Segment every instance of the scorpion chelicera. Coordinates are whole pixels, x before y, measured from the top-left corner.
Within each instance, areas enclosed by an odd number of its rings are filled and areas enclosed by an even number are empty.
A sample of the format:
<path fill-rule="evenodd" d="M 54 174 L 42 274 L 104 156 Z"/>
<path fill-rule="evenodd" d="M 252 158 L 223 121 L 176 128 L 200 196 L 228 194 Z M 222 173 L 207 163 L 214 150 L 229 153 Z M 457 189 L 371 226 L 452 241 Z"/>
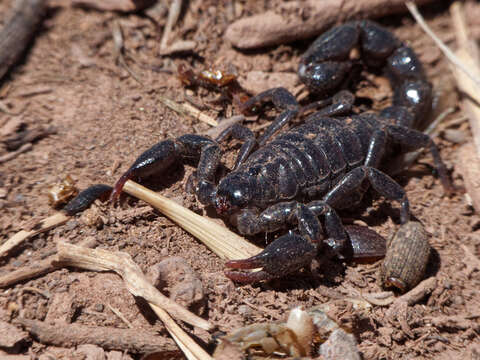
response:
<path fill-rule="evenodd" d="M 141 155 L 116 183 L 111 198 L 117 199 L 125 182 L 132 178 L 143 178 L 163 171 L 176 162 L 192 159 L 198 160 L 195 193 L 202 204 L 212 206 L 244 235 L 275 231 L 289 224 L 297 225 L 297 230 L 278 237 L 259 254 L 248 259 L 228 261 L 225 266 L 233 270 L 225 271 L 228 277 L 239 282 L 254 282 L 282 276 L 308 265 L 319 253 L 332 252 L 341 258 L 361 256 L 363 246 L 355 247 L 335 210 L 358 204 L 369 186 L 387 199 L 400 202 L 400 223 L 405 224 L 410 218 L 409 202 L 403 187 L 379 169 L 381 162 L 399 150 L 404 151 L 425 147 L 429 149 L 445 191 L 450 192 L 452 187 L 437 147 L 430 137 L 415 128 L 428 113 L 432 105 L 432 88 L 414 51 L 381 26 L 368 20 L 350 22 L 329 30 L 314 41 L 300 60 L 298 75 L 309 91 L 324 96 L 341 90 L 331 97 L 303 107 L 289 91 L 281 87 L 268 90 L 250 98 L 242 105 L 245 111 L 270 101 L 281 112 L 258 140 L 247 127 L 236 124 L 227 129 L 214 140 L 204 136 L 190 134 L 159 142 Z M 355 63 L 371 68 L 383 69 L 391 84 L 393 91 L 393 104 L 379 113 L 369 112 L 352 115 L 353 95 L 344 89 Z M 244 141 L 236 160 L 233 170 L 216 184 L 216 173 L 221 161 L 222 150 L 219 143 L 229 136 Z M 307 117 L 303 124 L 273 137 L 281 128 L 305 111 L 314 108 L 321 108 Z M 263 268 L 256 272 L 240 270 Z"/>

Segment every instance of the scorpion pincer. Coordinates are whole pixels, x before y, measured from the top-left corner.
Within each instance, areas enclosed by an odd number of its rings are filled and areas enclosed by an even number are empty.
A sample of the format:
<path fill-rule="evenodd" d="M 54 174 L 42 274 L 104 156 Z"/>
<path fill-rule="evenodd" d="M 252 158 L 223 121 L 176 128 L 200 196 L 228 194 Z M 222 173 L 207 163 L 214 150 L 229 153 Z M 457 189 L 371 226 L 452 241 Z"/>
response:
<path fill-rule="evenodd" d="M 413 50 L 376 23 L 365 20 L 350 22 L 332 29 L 317 38 L 301 58 L 297 74 L 310 91 L 324 97 L 346 87 L 353 66 L 358 63 L 365 67 L 382 69 L 389 80 L 394 93 L 392 104 L 379 113 L 370 112 L 352 114 L 353 95 L 345 90 L 341 90 L 331 97 L 306 106 L 302 108 L 292 94 L 283 87 L 268 90 L 248 99 L 243 106 L 244 112 L 269 101 L 281 112 L 260 138 L 256 139 L 251 130 L 236 123 L 214 140 L 204 136 L 190 134 L 159 142 L 141 155 L 116 183 L 111 199 L 117 199 L 127 179 L 145 177 L 165 170 L 174 163 L 194 159 L 198 161 L 195 192 L 199 201 L 203 204 L 212 206 L 244 235 L 276 231 L 287 225 L 296 225 L 297 229 L 279 237 L 271 243 L 259 254 L 248 259 L 229 261 L 225 266 L 236 271 L 225 271 L 228 277 L 239 282 L 254 282 L 282 276 L 309 265 L 314 258 L 332 252 L 341 258 L 362 257 L 368 249 L 372 231 L 357 232 L 354 241 L 335 210 L 358 204 L 369 186 L 386 198 L 400 203 L 400 222 L 404 225 L 410 218 L 409 201 L 403 188 L 380 169 L 383 161 L 400 151 L 409 151 L 425 147 L 430 151 L 441 182 L 446 192 L 450 192 L 452 187 L 436 145 L 429 136 L 416 129 L 432 107 L 432 87 L 426 79 L 422 65 Z M 215 176 L 221 160 L 222 150 L 219 143 L 229 136 L 244 141 L 232 171 L 217 183 Z M 277 132 L 307 109 L 321 108 L 307 117 L 303 124 L 273 137 Z M 258 272 L 240 271 L 253 268 L 263 268 Z M 361 55 L 358 59 L 351 58 L 354 50 Z"/>

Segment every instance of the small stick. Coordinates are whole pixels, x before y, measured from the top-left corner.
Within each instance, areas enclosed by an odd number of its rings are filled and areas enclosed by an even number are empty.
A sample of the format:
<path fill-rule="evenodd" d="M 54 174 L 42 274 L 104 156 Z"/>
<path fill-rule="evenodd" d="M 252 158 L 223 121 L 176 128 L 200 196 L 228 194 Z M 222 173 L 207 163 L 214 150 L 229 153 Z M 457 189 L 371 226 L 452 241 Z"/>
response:
<path fill-rule="evenodd" d="M 58 269 L 58 267 L 51 263 L 58 257 L 54 254 L 29 266 L 23 267 L 19 269 L 6 274 L 7 275 L 0 276 L 0 288 L 4 288 L 22 281 L 31 279 L 35 277 L 49 273 Z M 78 244 L 90 248 L 94 248 L 97 243 L 95 237 L 88 237 Z"/>
<path fill-rule="evenodd" d="M 179 353 L 178 349 L 174 342 L 165 337 L 153 335 L 151 332 L 138 329 L 121 329 L 109 327 L 96 327 L 56 322 L 53 325 L 45 322 L 22 318 L 18 318 L 14 321 L 22 325 L 43 344 L 49 344 L 61 347 L 69 348 L 84 344 L 95 344 L 107 350 L 117 350 L 140 354 L 159 352 L 163 353 L 166 358 Z"/>
<path fill-rule="evenodd" d="M 177 53 L 181 53 L 192 52 L 198 44 L 195 41 L 191 40 L 180 40 L 175 42 L 160 52 L 161 55 L 171 55 Z"/>
<path fill-rule="evenodd" d="M 182 0 L 172 0 L 170 5 L 169 12 L 167 20 L 160 43 L 160 53 L 162 53 L 167 47 L 168 40 L 173 27 L 178 20 L 182 6 Z"/>
<path fill-rule="evenodd" d="M 130 328 L 134 328 L 133 327 L 130 321 L 128 321 L 125 317 L 121 312 L 121 311 L 115 308 L 108 303 L 107 302 L 107 307 L 121 320 Z"/>
<path fill-rule="evenodd" d="M 165 325 L 165 326 L 182 350 L 184 350 L 189 359 L 198 359 L 211 360 L 210 356 L 196 343 L 172 320 L 169 314 L 190 324 L 208 330 L 212 328 L 210 323 L 190 312 L 165 296 L 152 285 L 146 278 L 137 264 L 133 262 L 129 254 L 120 252 L 114 253 L 105 250 L 97 249 L 93 250 L 74 245 L 63 243 L 57 244 L 58 254 L 57 262 L 64 265 L 78 267 L 84 269 L 95 271 L 99 271 L 112 270 L 122 277 L 128 290 L 135 296 L 143 297 L 149 304 Z"/>
<path fill-rule="evenodd" d="M 393 304 L 390 308 L 394 311 L 402 303 L 406 303 L 409 307 L 417 303 L 421 300 L 427 295 L 431 293 L 436 288 L 437 284 L 437 280 L 435 277 L 431 277 L 426 279 L 421 282 L 414 288 L 408 292 L 401 296 L 396 299 Z"/>
<path fill-rule="evenodd" d="M 8 150 L 16 150 L 23 145 L 37 141 L 52 134 L 56 134 L 57 131 L 55 127 L 51 126 L 49 127 L 38 127 L 30 130 L 24 131 L 19 134 L 16 134 L 2 141 L 6 144 Z"/>
<path fill-rule="evenodd" d="M 162 96 L 159 96 L 159 100 L 166 106 L 178 113 L 185 116 L 189 116 L 206 123 L 212 126 L 217 126 L 218 122 L 211 117 L 205 114 L 193 106 L 187 103 L 180 104 L 172 100 Z"/>
<path fill-rule="evenodd" d="M 7 253 L 28 239 L 40 233 L 47 231 L 52 228 L 62 224 L 66 223 L 70 217 L 62 213 L 59 212 L 41 221 L 35 226 L 33 230 L 29 231 L 22 230 L 18 232 L 0 246 L 0 257 L 4 256 Z"/>
<path fill-rule="evenodd" d="M 202 348 L 189 336 L 185 333 L 181 327 L 173 321 L 166 311 L 156 305 L 150 304 L 151 307 L 164 324 L 167 330 L 180 348 L 184 353 L 189 360 L 212 360 L 212 357 Z"/>
<path fill-rule="evenodd" d="M 142 82 L 139 78 L 128 65 L 125 60 L 124 53 L 124 43 L 123 34 L 122 30 L 118 21 L 114 21 L 112 31 L 112 35 L 114 43 L 114 50 L 117 63 L 123 67 L 130 75 L 133 79 L 143 86 Z"/>
<path fill-rule="evenodd" d="M 72 266 L 94 271 L 113 271 L 122 277 L 128 290 L 135 296 L 139 296 L 143 298 L 148 302 L 164 309 L 171 315 L 188 323 L 206 330 L 210 330 L 212 326 L 209 322 L 197 316 L 163 295 L 152 285 L 148 281 L 142 272 L 139 266 L 134 262 L 129 254 L 121 252 L 113 253 L 109 251 L 101 249 L 91 249 L 61 242 L 57 244 L 57 262 L 65 266 Z"/>
<path fill-rule="evenodd" d="M 130 180 L 124 184 L 123 191 L 148 203 L 164 214 L 201 241 L 216 254 L 221 258 L 231 260 L 249 257 L 258 254 L 262 249 L 250 243 L 243 238 L 229 230 L 225 227 L 195 213 L 185 208 L 171 200 L 156 193 Z"/>
<path fill-rule="evenodd" d="M 459 88 L 471 98 L 464 97 L 462 104 L 463 109 L 468 116 L 473 135 L 474 142 L 477 150 L 477 155 L 480 155 L 480 91 L 480 81 L 475 81 L 469 75 L 468 77 L 462 72 L 454 66 L 453 71 Z M 478 65 L 479 57 L 479 50 L 474 42 L 469 41 L 467 26 L 460 3 L 454 3 L 451 7 L 452 18 L 459 47 L 456 53 L 458 56 L 474 75 L 475 79 L 480 78 L 480 69 Z"/>
<path fill-rule="evenodd" d="M 465 62 L 458 58 L 433 32 L 428 26 L 419 12 L 416 6 L 413 2 L 408 2 L 405 4 L 412 15 L 420 26 L 432 39 L 444 54 L 451 63 L 461 70 L 478 86 L 480 86 L 480 79 L 477 74 L 473 73 L 470 69 Z"/>
<path fill-rule="evenodd" d="M 32 37 L 35 35 L 37 26 L 41 21 L 45 12 L 47 5 L 45 0 L 16 0 L 14 4 L 12 12 L 9 17 L 5 22 L 5 25 L 0 33 L 0 80 L 7 73 L 11 66 L 15 64 L 27 47 Z"/>
<path fill-rule="evenodd" d="M 15 158 L 22 153 L 26 152 L 32 149 L 33 145 L 31 143 L 28 143 L 24 144 L 18 149 L 14 151 L 10 152 L 7 153 L 1 156 L 0 157 L 0 164 L 11 160 Z"/>

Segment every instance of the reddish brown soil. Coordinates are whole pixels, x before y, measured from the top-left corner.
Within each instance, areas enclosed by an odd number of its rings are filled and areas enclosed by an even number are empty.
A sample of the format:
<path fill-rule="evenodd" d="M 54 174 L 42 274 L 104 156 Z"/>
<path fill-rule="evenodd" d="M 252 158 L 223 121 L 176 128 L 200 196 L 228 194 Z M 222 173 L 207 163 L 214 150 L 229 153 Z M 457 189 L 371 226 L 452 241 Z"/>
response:
<path fill-rule="evenodd" d="M 221 36 L 232 20 L 225 6 L 214 1 L 193 0 L 172 37 L 197 40 L 195 55 L 160 57 L 158 48 L 161 32 L 154 22 L 141 14 L 127 15 L 73 8 L 52 10 L 22 64 L 15 69 L 0 89 L 0 99 L 14 111 L 25 109 L 18 118 L 0 112 L 0 128 L 20 118 L 27 128 L 53 125 L 58 132 L 33 144 L 32 150 L 0 165 L 0 233 L 4 242 L 33 218 L 41 219 L 54 213 L 47 200 L 47 186 L 70 174 L 81 189 L 98 182 L 112 184 L 138 155 L 159 140 L 184 134 L 205 132 L 210 126 L 179 115 L 166 108 L 158 100 L 159 94 L 180 102 L 184 99 L 185 89 L 175 75 L 177 65 L 184 62 L 200 70 L 216 63 L 234 65 L 242 77 L 254 70 L 294 73 L 301 53 L 308 44 L 304 43 L 244 53 L 234 50 Z M 352 328 L 365 359 L 479 358 L 480 304 L 478 259 L 480 252 L 479 216 L 475 214 L 462 193 L 446 198 L 438 179 L 432 174 L 431 157 L 426 154 L 411 170 L 396 177 L 407 191 L 413 214 L 427 227 L 435 254 L 427 275 L 436 277 L 439 285 L 425 300 L 407 309 L 406 324 L 386 316 L 390 306 L 375 306 L 367 313 L 346 306 L 337 318 Z M 0 275 L 33 263 L 51 254 L 58 239 L 76 243 L 89 236 L 96 237 L 100 248 L 128 252 L 144 271 L 167 256 L 184 257 L 202 279 L 208 303 L 204 316 L 224 332 L 249 324 L 285 319 L 289 309 L 301 305 L 307 308 L 340 297 L 355 297 L 355 291 L 378 292 L 376 269 L 380 266 L 325 263 L 317 277 L 306 271 L 267 283 L 253 286 L 236 286 L 223 275 L 223 263 L 201 243 L 163 216 L 153 212 L 122 220 L 115 215 L 123 210 L 143 206 L 138 200 L 126 199 L 120 207 L 100 206 L 95 210 L 103 219 L 103 226 L 88 226 L 77 216 L 66 224 L 34 238 L 0 261 Z M 107 304 L 119 310 L 133 326 L 168 336 L 161 322 L 148 318 L 117 275 L 65 270 L 61 270 L 0 291 L 0 320 L 9 320 L 17 315 L 38 320 L 53 319 L 64 316 L 58 302 L 69 302 L 76 312 L 71 321 L 79 324 L 127 328 L 126 324 L 109 310 Z M 448 65 L 433 44 L 410 18 L 397 16 L 383 22 L 403 40 L 408 41 L 419 54 L 440 98 L 436 115 L 458 102 Z M 187 166 L 158 177 L 147 185 L 201 213 L 205 212 L 191 195 L 185 194 L 184 185 L 193 168 Z M 363 210 L 346 215 L 353 219 L 360 219 L 385 236 L 396 230 L 399 218 L 397 205 L 389 206 L 381 198 Z M 117 64 L 111 33 L 114 21 L 119 21 L 123 31 L 128 64 L 142 82 L 142 86 Z M 453 38 L 448 12 L 445 5 L 442 11 L 431 9 L 428 24 L 452 46 Z M 81 357 L 75 349 L 48 347 L 34 341 L 20 349 L 25 354 L 49 354 L 57 358 Z M 455 168 L 458 145 L 440 136 L 437 143 L 457 185 L 464 183 Z M 275 2 L 238 1 L 235 18 L 261 12 L 274 6 Z M 200 89 L 192 94 L 198 104 L 206 103 L 217 95 Z M 216 106 L 207 112 L 214 117 L 232 113 L 231 105 Z M 226 162 L 230 166 L 239 145 L 232 142 L 224 147 L 229 151 Z M 454 126 L 467 139 L 471 138 L 466 121 Z M 194 334 L 209 343 L 212 334 L 194 329 Z M 462 118 L 462 113 L 457 109 L 446 121 Z M 8 2 L 0 5 L 0 19 L 9 7 Z M 477 260 L 472 262 L 460 245 L 464 245 Z M 163 27 L 167 15 L 159 13 L 157 21 Z M 450 316 L 458 318 L 457 322 L 440 321 Z M 0 156 L 8 151 L 1 144 Z M 248 123 L 253 129 L 259 123 Z"/>

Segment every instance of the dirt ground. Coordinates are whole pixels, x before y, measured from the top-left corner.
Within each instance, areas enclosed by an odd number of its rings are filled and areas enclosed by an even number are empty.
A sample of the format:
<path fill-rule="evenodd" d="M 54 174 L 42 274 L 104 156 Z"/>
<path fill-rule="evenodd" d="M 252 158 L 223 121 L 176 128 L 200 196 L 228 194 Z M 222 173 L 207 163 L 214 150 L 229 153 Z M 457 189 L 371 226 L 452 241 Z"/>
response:
<path fill-rule="evenodd" d="M 258 50 L 242 52 L 234 49 L 222 37 L 228 25 L 236 19 L 265 11 L 278 5 L 278 1 L 236 1 L 233 10 L 229 2 L 191 0 L 171 38 L 195 40 L 197 44 L 192 54 L 159 56 L 159 43 L 168 12 L 162 6 L 148 14 L 125 14 L 68 7 L 51 9 L 26 57 L 0 85 L 0 100 L 13 112 L 22 111 L 16 116 L 0 112 L 0 129 L 6 129 L 17 121 L 25 129 L 53 126 L 57 132 L 34 143 L 31 150 L 0 165 L 0 231 L 2 242 L 35 220 L 55 214 L 47 199 L 47 187 L 69 174 L 81 190 L 94 183 L 113 184 L 139 154 L 160 140 L 188 133 L 205 133 L 211 126 L 168 110 L 157 98 L 161 95 L 180 102 L 190 99 L 214 118 L 225 118 L 235 112 L 231 104 L 212 103 L 219 94 L 205 89 L 186 89 L 176 77 L 176 67 L 182 63 L 201 70 L 215 64 L 232 64 L 248 89 L 265 86 L 248 80 L 248 75 L 255 71 L 295 74 L 300 54 L 309 46 L 307 41 Z M 445 198 L 440 182 L 433 172 L 431 156 L 426 153 L 408 170 L 395 177 L 406 189 L 414 216 L 426 226 L 434 252 L 426 276 L 438 279 L 433 292 L 397 316 L 393 316 L 391 306 L 373 306 L 369 310 L 353 308 L 345 298 L 382 291 L 376 282 L 379 263 L 356 265 L 327 261 L 316 274 L 306 270 L 264 284 L 237 286 L 225 277 L 223 262 L 198 241 L 161 214 L 149 210 L 125 217 L 125 211 L 145 206 L 141 202 L 125 196 L 120 206 L 95 205 L 87 213 L 98 221 L 86 225 L 85 215 L 72 217 L 66 224 L 33 238 L 0 261 L 0 276 L 36 262 L 52 254 L 58 240 L 76 243 L 92 236 L 100 248 L 128 252 L 145 273 L 155 263 L 173 255 L 183 257 L 198 274 L 204 286 L 206 302 L 202 316 L 218 327 L 216 333 L 229 331 L 248 324 L 285 320 L 289 310 L 298 306 L 307 308 L 326 302 L 335 304 L 334 318 L 356 335 L 363 359 L 480 359 L 480 311 L 480 219 L 462 193 Z M 110 310 L 110 306 L 118 310 L 133 328 L 168 336 L 164 326 L 128 293 L 118 275 L 62 269 L 0 291 L 0 320 L 11 322 L 18 316 L 45 321 L 63 319 L 72 324 L 125 328 L 129 325 Z M 462 186 L 463 180 L 457 169 L 457 149 L 472 137 L 466 119 L 458 107 L 458 97 L 446 60 L 408 15 L 385 17 L 380 22 L 413 47 L 423 61 L 438 98 L 433 118 L 451 106 L 455 110 L 443 121 L 446 125 L 437 140 L 443 158 L 456 184 Z M 397 205 L 378 199 L 356 211 L 344 215 L 348 220 L 365 223 L 386 237 L 398 228 L 399 214 Z M 193 168 L 187 165 L 161 175 L 145 184 L 202 215 L 206 210 L 184 189 L 185 183 Z M 54 347 L 29 339 L 10 352 L 43 359 L 84 359 L 86 353 L 74 347 Z M 425 9 L 429 26 L 451 46 L 455 44 L 446 0 Z M 111 30 L 117 20 L 123 30 L 126 62 L 142 83 L 137 82 L 117 61 Z M 363 80 L 363 94 L 373 95 L 374 106 L 384 106 L 389 89 L 373 94 L 371 85 Z M 212 351 L 214 333 L 184 327 Z M 225 144 L 227 166 L 231 166 L 240 143 L 233 141 Z M 273 113 L 268 111 L 259 121 L 246 123 L 252 130 L 271 120 Z M 0 19 L 4 18 L 11 2 L 0 2 Z M 122 354 L 105 351 L 109 359 L 122 358 Z M 0 156 L 8 152 L 4 140 L 0 145 Z M 124 358 L 140 358 L 140 354 L 123 354 Z M 265 246 L 265 239 L 260 235 L 256 244 Z M 480 5 L 474 2 L 471 7 L 480 11 Z"/>

